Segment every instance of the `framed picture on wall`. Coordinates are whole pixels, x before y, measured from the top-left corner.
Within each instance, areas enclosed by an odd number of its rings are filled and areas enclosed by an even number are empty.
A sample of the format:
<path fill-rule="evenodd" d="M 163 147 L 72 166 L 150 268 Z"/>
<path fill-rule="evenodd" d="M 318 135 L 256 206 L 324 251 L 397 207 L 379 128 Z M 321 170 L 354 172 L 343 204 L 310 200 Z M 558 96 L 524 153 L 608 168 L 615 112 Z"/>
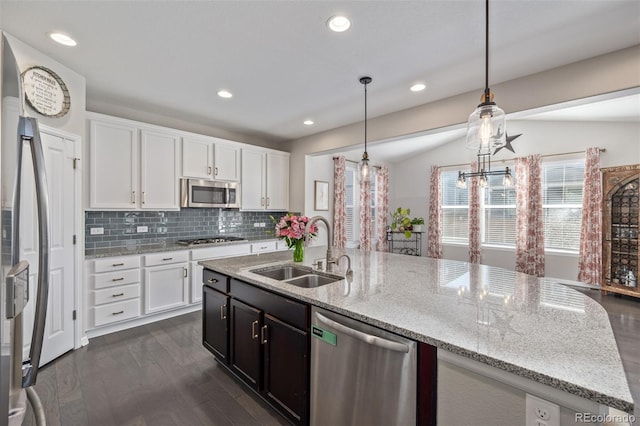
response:
<path fill-rule="evenodd" d="M 329 183 L 324 181 L 319 181 L 315 180 L 315 193 L 314 201 L 315 199 L 314 208 L 316 210 L 323 211 L 328 211 L 329 207 Z"/>

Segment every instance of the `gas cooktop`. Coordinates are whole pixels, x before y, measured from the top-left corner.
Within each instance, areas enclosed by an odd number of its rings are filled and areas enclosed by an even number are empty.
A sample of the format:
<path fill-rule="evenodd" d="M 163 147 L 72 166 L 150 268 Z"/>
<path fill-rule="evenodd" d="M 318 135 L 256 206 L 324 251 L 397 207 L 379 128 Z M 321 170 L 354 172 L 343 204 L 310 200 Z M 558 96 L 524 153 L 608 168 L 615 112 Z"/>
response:
<path fill-rule="evenodd" d="M 214 236 L 210 237 L 207 237 L 191 239 L 177 240 L 176 243 L 181 245 L 190 246 L 209 244 L 223 243 L 227 242 L 246 241 L 248 240 L 240 237 L 228 236 Z"/>

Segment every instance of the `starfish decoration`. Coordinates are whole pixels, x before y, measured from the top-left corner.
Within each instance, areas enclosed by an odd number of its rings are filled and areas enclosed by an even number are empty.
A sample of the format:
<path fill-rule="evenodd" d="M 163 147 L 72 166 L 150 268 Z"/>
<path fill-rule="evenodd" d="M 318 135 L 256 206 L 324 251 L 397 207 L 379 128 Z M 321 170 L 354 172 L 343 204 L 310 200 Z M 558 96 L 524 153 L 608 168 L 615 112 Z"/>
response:
<path fill-rule="evenodd" d="M 507 133 L 506 138 L 506 144 L 503 146 L 496 149 L 493 154 L 494 155 L 498 152 L 503 148 L 505 148 L 509 150 L 514 153 L 515 153 L 515 151 L 512 146 L 511 143 L 513 141 L 517 138 L 521 136 L 523 134 L 518 134 L 513 136 L 509 136 Z"/>

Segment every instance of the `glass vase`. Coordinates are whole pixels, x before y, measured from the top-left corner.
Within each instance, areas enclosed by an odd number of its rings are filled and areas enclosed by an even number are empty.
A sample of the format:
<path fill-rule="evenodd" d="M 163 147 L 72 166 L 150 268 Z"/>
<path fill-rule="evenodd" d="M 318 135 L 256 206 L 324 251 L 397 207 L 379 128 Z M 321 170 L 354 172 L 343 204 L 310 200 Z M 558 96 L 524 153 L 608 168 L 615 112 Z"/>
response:
<path fill-rule="evenodd" d="M 293 261 L 296 262 L 302 262 L 304 259 L 304 241 L 302 240 L 296 240 L 294 244 Z"/>

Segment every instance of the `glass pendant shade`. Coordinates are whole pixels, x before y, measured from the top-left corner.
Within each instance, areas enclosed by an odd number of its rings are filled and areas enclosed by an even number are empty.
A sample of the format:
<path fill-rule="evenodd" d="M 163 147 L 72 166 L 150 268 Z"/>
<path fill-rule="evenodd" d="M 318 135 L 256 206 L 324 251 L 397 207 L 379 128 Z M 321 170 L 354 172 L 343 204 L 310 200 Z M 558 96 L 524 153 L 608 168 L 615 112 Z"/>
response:
<path fill-rule="evenodd" d="M 458 177 L 456 184 L 457 187 L 463 189 L 467 187 L 466 182 L 465 175 L 461 172 L 459 172 Z"/>
<path fill-rule="evenodd" d="M 369 175 L 369 161 L 363 154 L 363 158 L 361 163 L 360 164 L 360 168 L 361 178 L 363 179 L 367 179 Z"/>
<path fill-rule="evenodd" d="M 476 109 L 469 117 L 467 129 L 467 136 L 466 147 L 477 151 L 484 154 L 506 145 L 506 116 L 503 110 L 492 102 L 480 104 Z"/>

